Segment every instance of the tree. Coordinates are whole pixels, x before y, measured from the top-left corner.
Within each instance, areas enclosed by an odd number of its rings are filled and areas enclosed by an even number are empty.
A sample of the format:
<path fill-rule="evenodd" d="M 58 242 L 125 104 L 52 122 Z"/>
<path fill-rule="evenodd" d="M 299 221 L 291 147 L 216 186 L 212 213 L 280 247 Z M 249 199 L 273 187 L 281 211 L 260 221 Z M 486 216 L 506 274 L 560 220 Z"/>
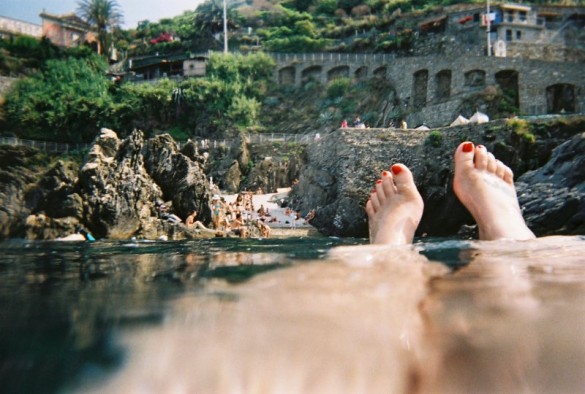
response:
<path fill-rule="evenodd" d="M 111 36 L 112 30 L 116 28 L 122 23 L 123 17 L 118 4 L 116 0 L 80 0 L 78 4 L 78 12 L 85 21 L 97 29 L 99 47 L 97 53 L 108 55 L 111 42 Z"/>

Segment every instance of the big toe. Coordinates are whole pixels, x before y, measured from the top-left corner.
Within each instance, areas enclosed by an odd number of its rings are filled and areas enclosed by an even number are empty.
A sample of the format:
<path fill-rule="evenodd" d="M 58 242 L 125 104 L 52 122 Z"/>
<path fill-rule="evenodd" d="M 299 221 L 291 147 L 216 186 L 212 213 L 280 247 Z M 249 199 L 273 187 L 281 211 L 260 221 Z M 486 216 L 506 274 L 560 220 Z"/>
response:
<path fill-rule="evenodd" d="M 391 168 L 395 185 L 398 192 L 399 193 L 407 195 L 418 195 L 418 191 L 415 184 L 414 180 L 413 175 L 409 168 L 403 164 L 394 164 Z"/>
<path fill-rule="evenodd" d="M 474 168 L 474 162 L 475 148 L 472 142 L 467 141 L 460 144 L 456 150 L 454 160 L 456 170 L 461 169 L 470 169 Z"/>

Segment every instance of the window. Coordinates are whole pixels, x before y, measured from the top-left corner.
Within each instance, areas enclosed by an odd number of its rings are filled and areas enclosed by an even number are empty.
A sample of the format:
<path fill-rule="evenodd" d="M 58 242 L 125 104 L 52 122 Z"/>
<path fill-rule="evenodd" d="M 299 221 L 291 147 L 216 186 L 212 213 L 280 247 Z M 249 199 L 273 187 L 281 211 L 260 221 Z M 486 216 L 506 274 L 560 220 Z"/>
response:
<path fill-rule="evenodd" d="M 506 11 L 506 17 L 508 22 L 513 22 L 514 20 L 514 15 L 512 11 Z"/>
<path fill-rule="evenodd" d="M 512 30 L 508 29 L 506 31 L 506 41 L 512 41 Z"/>
<path fill-rule="evenodd" d="M 474 13 L 473 16 L 473 22 L 479 22 L 480 20 L 480 13 Z"/>
<path fill-rule="evenodd" d="M 516 40 L 521 40 L 522 32 L 519 30 L 517 30 L 516 33 Z"/>
<path fill-rule="evenodd" d="M 527 15 L 526 11 L 520 11 L 519 16 L 519 18 L 521 22 L 525 22 L 527 19 Z"/>

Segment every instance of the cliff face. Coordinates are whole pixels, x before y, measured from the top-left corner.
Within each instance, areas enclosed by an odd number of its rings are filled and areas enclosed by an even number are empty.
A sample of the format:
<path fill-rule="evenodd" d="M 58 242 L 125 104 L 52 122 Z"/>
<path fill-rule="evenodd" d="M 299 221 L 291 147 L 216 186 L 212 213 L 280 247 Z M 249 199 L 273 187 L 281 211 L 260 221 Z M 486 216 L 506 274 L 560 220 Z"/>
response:
<path fill-rule="evenodd" d="M 185 229 L 171 226 L 159 217 L 156 206 L 159 201 L 171 201 L 174 213 L 183 219 L 192 210 L 198 210 L 200 221 L 210 219 L 209 203 L 211 194 L 201 163 L 180 152 L 175 142 L 166 134 L 145 141 L 141 132 L 137 131 L 121 141 L 112 130 L 102 129 L 101 134 L 95 141 L 81 169 L 73 163 L 59 161 L 43 174 L 38 175 L 35 168 L 30 169 L 25 159 L 38 153 L 20 148 L 2 150 L 2 157 L 7 169 L 1 172 L 4 181 L 0 193 L 0 202 L 3 208 L 0 217 L 0 238 L 52 239 L 75 233 L 77 226 L 86 226 L 95 236 L 121 239 L 137 236 L 151 239 Z"/>
<path fill-rule="evenodd" d="M 529 126 L 543 136 L 535 141 L 509 123 L 500 121 L 479 125 L 470 125 L 427 131 L 387 129 L 341 129 L 327 135 L 318 143 L 308 149 L 306 166 L 302 170 L 299 184 L 294 187 L 290 198 L 291 204 L 305 214 L 313 208 L 318 213 L 311 223 L 323 233 L 338 236 L 368 237 L 367 224 L 364 207 L 375 181 L 383 170 L 398 162 L 405 163 L 412 171 L 417 185 L 425 203 L 425 210 L 417 235 L 448 236 L 456 235 L 463 225 L 473 225 L 473 220 L 452 191 L 453 168 L 452 159 L 454 150 L 460 142 L 467 140 L 484 145 L 518 175 L 541 167 L 549 160 L 552 149 L 578 134 L 571 143 L 557 148 L 550 164 L 541 169 L 549 175 L 526 174 L 522 183 L 535 192 L 523 195 L 520 201 L 532 209 L 526 220 L 537 234 L 583 234 L 583 224 L 585 193 L 582 158 L 585 148 L 579 129 L 585 130 L 582 120 L 568 128 L 558 124 L 540 122 Z M 554 212 L 563 212 L 563 217 L 553 220 Z M 557 190 L 549 198 L 546 191 Z M 562 157 L 563 166 L 556 164 Z"/>

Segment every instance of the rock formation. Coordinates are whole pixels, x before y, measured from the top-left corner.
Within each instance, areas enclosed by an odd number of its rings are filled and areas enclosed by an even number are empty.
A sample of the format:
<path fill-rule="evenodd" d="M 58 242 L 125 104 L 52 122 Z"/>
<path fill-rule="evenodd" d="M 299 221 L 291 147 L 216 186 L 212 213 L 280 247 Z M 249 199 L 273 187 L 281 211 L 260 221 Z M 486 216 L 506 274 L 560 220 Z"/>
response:
<path fill-rule="evenodd" d="M 516 184 L 519 197 L 525 219 L 534 232 L 541 235 L 560 234 L 585 234 L 585 133 L 581 133 L 554 149 L 550 161 L 544 166 L 536 170 L 524 174 L 518 179 Z"/>
<path fill-rule="evenodd" d="M 461 141 L 470 140 L 485 146 L 519 175 L 528 170 L 539 168 L 547 162 L 552 148 L 560 144 L 572 132 L 558 131 L 559 136 L 549 135 L 558 126 L 539 123 L 532 127 L 546 137 L 535 142 L 516 131 L 513 123 L 497 121 L 482 125 L 466 125 L 429 131 L 388 129 L 341 129 L 327 135 L 307 150 L 307 163 L 302 170 L 299 184 L 294 187 L 290 197 L 290 204 L 304 215 L 314 208 L 317 213 L 311 224 L 324 234 L 340 236 L 368 237 L 364 207 L 375 180 L 379 178 L 381 171 L 389 168 L 393 163 L 402 162 L 411 168 L 417 185 L 425 203 L 425 210 L 417 235 L 454 236 L 465 225 L 473 225 L 474 221 L 452 192 L 453 166 L 453 150 Z M 547 178 L 546 171 L 554 172 L 548 165 L 533 175 L 528 174 L 522 179 L 535 192 L 531 194 L 520 188 L 525 195 L 519 200 L 526 206 L 528 223 L 538 235 L 549 234 L 575 234 L 583 232 L 583 212 L 584 190 L 582 172 L 573 170 L 571 166 L 583 164 L 581 160 L 571 160 L 585 151 L 585 144 L 579 136 L 569 144 L 556 152 L 550 165 L 555 167 L 555 183 Z M 551 210 L 549 215 L 541 212 L 546 209 Z M 546 192 L 553 198 L 545 199 Z M 582 121 L 578 127 L 584 130 Z M 551 201 L 548 209 L 545 201 Z"/>
<path fill-rule="evenodd" d="M 0 160 L 5 161 L 7 170 L 0 172 L 5 181 L 0 192 L 0 200 L 5 208 L 0 214 L 1 238 L 24 237 L 31 239 L 52 239 L 74 233 L 79 226 L 86 226 L 95 236 L 116 239 L 139 237 L 153 239 L 162 236 L 177 238 L 193 237 L 194 233 L 180 224 L 172 225 L 161 218 L 157 209 L 157 203 L 166 202 L 180 218 L 186 217 L 191 210 L 198 210 L 199 219 L 205 222 L 210 220 L 210 190 L 200 160 L 194 160 L 181 152 L 170 136 L 163 134 L 145 141 L 140 131 L 135 131 L 126 139 L 120 140 L 114 131 L 102 129 L 80 169 L 72 163 L 59 161 L 45 173 L 38 176 L 33 169 L 28 170 L 25 159 L 34 155 L 33 151 L 21 148 L 1 150 Z"/>

